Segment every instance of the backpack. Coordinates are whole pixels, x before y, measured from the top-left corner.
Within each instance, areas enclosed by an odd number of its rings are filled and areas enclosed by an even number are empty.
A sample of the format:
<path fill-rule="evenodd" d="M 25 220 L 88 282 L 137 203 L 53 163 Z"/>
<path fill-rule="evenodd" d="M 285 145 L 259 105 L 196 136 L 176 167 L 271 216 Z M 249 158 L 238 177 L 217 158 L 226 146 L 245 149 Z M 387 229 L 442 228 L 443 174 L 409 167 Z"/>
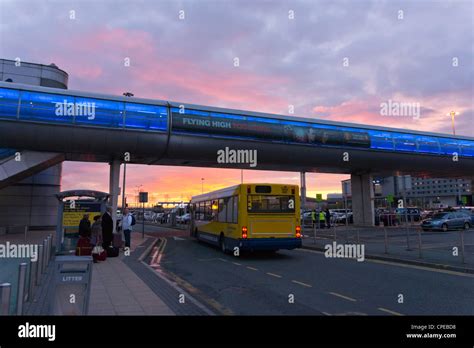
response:
<path fill-rule="evenodd" d="M 135 225 L 136 224 L 136 220 L 134 215 L 131 215 L 132 219 L 131 226 Z"/>

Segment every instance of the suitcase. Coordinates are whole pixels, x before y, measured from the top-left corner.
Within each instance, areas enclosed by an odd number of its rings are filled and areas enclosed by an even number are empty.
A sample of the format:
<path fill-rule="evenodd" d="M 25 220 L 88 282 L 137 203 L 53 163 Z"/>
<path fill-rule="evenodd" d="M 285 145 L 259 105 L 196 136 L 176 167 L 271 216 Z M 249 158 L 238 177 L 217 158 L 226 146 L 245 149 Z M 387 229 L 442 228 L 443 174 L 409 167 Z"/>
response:
<path fill-rule="evenodd" d="M 92 255 L 92 247 L 76 247 L 76 250 L 75 255 L 78 256 L 88 256 Z"/>
<path fill-rule="evenodd" d="M 98 254 L 92 254 L 94 262 L 101 261 L 105 261 L 107 257 L 107 253 L 105 250 L 100 253 Z"/>
<path fill-rule="evenodd" d="M 123 248 L 124 242 L 122 238 L 122 233 L 114 233 L 113 236 L 113 240 L 112 245 L 115 247 L 119 248 Z"/>
<path fill-rule="evenodd" d="M 119 255 L 119 248 L 117 247 L 110 247 L 108 248 L 107 249 L 107 257 L 118 257 Z"/>
<path fill-rule="evenodd" d="M 78 240 L 75 253 L 76 256 L 88 256 L 92 255 L 92 250 L 93 248 L 90 242 L 90 239 L 86 237 L 80 237 Z"/>

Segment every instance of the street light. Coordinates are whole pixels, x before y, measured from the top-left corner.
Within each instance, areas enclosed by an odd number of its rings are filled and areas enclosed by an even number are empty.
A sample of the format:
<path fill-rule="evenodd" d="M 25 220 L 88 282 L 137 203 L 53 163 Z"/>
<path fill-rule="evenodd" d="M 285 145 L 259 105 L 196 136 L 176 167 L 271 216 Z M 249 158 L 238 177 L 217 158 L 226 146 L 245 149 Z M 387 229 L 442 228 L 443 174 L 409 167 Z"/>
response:
<path fill-rule="evenodd" d="M 455 116 L 459 115 L 459 113 L 455 111 L 450 111 L 447 115 L 447 116 L 451 116 L 452 122 L 452 127 L 453 135 L 457 135 L 455 133 Z"/>
<path fill-rule="evenodd" d="M 452 127 L 453 135 L 457 135 L 455 133 L 455 116 L 459 115 L 459 113 L 453 110 L 447 114 L 447 116 L 451 116 L 452 123 Z M 458 179 L 456 180 L 457 186 L 456 184 L 457 188 L 458 198 L 457 198 L 459 203 L 457 204 L 461 205 L 461 183 L 460 179 Z"/>
<path fill-rule="evenodd" d="M 139 193 L 141 192 L 141 188 L 143 185 L 141 184 L 139 185 L 135 185 L 135 186 L 137 190 L 137 206 L 139 206 Z"/>
<path fill-rule="evenodd" d="M 133 97 L 135 95 L 133 93 L 129 92 L 125 92 L 124 91 L 123 96 L 129 97 Z"/>
<path fill-rule="evenodd" d="M 204 178 L 201 178 L 202 190 L 202 194 L 203 192 L 203 186 Z"/>

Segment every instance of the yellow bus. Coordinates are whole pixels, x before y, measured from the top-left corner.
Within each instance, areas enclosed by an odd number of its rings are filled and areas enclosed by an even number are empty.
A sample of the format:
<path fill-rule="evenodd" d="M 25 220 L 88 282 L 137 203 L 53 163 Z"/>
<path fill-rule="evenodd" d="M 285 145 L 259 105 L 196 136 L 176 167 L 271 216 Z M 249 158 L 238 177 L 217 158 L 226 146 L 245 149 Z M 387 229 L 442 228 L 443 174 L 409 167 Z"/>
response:
<path fill-rule="evenodd" d="M 231 251 L 237 247 L 241 250 L 256 251 L 260 250 L 275 251 L 279 249 L 292 249 L 301 247 L 300 201 L 298 185 L 270 184 L 241 184 L 197 196 L 191 198 L 191 211 L 190 234 L 197 239 L 220 247 L 224 253 Z"/>

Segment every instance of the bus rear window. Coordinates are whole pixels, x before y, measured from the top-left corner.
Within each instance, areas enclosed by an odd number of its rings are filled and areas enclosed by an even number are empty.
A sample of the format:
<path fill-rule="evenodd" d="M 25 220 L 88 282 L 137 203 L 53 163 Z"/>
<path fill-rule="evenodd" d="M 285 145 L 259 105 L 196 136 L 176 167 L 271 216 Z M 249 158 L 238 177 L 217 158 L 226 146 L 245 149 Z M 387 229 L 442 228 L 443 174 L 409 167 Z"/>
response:
<path fill-rule="evenodd" d="M 259 185 L 255 187 L 255 192 L 258 193 L 271 193 L 271 186 L 267 186 Z"/>
<path fill-rule="evenodd" d="M 290 213 L 295 211 L 295 200 L 294 196 L 284 195 L 248 195 L 248 212 L 255 213 Z"/>

